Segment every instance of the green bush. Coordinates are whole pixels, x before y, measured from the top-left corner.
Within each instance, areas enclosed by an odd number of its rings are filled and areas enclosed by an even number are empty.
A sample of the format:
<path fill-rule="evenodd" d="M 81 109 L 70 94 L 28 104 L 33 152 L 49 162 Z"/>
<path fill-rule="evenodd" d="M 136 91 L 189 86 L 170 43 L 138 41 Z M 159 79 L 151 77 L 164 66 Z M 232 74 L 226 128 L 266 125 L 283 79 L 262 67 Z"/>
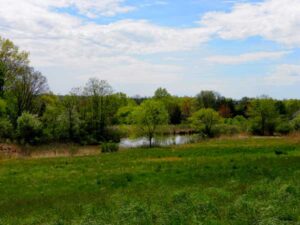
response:
<path fill-rule="evenodd" d="M 31 144 L 35 144 L 39 142 L 42 135 L 42 124 L 36 116 L 25 112 L 18 118 L 17 123 L 17 132 L 20 140 L 23 142 Z"/>
<path fill-rule="evenodd" d="M 291 123 L 292 123 L 292 126 L 295 131 L 300 131 L 300 116 L 299 115 L 297 116 L 293 119 Z"/>
<path fill-rule="evenodd" d="M 102 143 L 101 146 L 101 152 L 104 153 L 108 153 L 117 152 L 119 149 L 119 145 L 117 143 L 109 142 L 104 142 L 106 143 Z"/>
<path fill-rule="evenodd" d="M 221 135 L 227 135 L 229 136 L 239 134 L 241 131 L 240 127 L 238 125 L 224 124 L 220 124 L 215 127 L 215 132 L 213 133 Z"/>
<path fill-rule="evenodd" d="M 276 128 L 276 131 L 279 133 L 284 135 L 289 134 L 292 130 L 293 129 L 292 125 L 288 122 L 284 122 L 280 123 Z"/>
<path fill-rule="evenodd" d="M 5 139 L 12 138 L 13 132 L 13 126 L 9 120 L 7 119 L 0 119 L 0 139 Z"/>

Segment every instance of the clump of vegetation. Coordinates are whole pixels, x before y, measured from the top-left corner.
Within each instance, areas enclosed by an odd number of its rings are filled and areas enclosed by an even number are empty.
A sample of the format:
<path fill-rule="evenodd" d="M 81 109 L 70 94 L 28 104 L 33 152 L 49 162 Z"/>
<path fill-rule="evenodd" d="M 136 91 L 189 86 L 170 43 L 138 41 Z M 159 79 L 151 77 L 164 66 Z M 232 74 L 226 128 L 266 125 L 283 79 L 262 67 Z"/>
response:
<path fill-rule="evenodd" d="M 39 142 L 42 135 L 42 125 L 37 116 L 24 112 L 18 119 L 17 122 L 17 129 L 18 135 L 21 141 L 28 144 L 35 144 Z"/>
<path fill-rule="evenodd" d="M 101 152 L 104 153 L 111 153 L 119 151 L 119 145 L 117 143 L 109 142 L 105 142 L 101 144 Z"/>

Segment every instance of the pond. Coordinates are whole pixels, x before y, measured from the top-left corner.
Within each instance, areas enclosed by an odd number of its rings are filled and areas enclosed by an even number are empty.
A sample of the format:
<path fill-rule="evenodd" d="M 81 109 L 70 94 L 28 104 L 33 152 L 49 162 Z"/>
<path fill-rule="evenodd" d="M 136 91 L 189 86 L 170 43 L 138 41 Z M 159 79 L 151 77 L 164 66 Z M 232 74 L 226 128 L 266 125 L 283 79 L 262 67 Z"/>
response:
<path fill-rule="evenodd" d="M 181 145 L 195 142 L 195 141 L 199 140 L 199 136 L 195 135 L 171 135 L 169 136 L 165 136 L 157 138 L 153 138 L 153 146 L 164 146 L 177 145 Z M 146 137 L 143 137 L 134 139 L 127 138 L 121 139 L 121 141 L 119 145 L 121 148 L 134 148 L 146 146 L 149 146 L 149 141 Z"/>

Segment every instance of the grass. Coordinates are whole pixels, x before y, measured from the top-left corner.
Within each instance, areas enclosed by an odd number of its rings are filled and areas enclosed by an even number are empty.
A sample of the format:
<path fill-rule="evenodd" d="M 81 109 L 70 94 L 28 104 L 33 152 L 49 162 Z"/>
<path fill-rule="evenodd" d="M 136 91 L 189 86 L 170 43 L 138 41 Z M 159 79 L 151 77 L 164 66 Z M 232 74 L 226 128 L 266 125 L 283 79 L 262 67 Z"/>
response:
<path fill-rule="evenodd" d="M 300 147 L 298 139 L 270 138 L 248 138 L 246 139 L 235 139 L 213 140 L 191 145 L 156 149 L 144 149 L 124 150 L 118 153 L 90 156 L 34 159 L 13 159 L 0 161 L 0 224 L 10 224 L 14 225 L 23 224 L 51 224 L 55 225 L 68 224 L 135 224 L 139 225 L 146 224 L 200 224 L 215 225 L 219 224 L 238 225 L 271 225 L 300 224 Z"/>

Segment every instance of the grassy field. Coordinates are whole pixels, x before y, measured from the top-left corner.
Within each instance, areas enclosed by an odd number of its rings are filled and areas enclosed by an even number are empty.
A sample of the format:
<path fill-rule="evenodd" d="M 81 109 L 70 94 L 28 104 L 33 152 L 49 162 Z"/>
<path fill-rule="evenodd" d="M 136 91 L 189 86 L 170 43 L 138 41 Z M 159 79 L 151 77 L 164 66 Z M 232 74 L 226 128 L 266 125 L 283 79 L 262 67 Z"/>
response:
<path fill-rule="evenodd" d="M 104 154 L 92 156 L 36 159 L 13 159 L 0 161 L 0 224 L 29 224 L 86 224 L 90 225 L 115 224 L 153 224 L 157 225 L 178 224 L 200 224 L 215 225 L 219 224 L 254 225 L 271 225 L 300 224 L 300 143 L 297 139 L 267 138 L 250 138 L 246 139 L 235 139 L 213 140 L 192 145 L 155 149 L 142 149 L 126 150 L 113 154 Z"/>

